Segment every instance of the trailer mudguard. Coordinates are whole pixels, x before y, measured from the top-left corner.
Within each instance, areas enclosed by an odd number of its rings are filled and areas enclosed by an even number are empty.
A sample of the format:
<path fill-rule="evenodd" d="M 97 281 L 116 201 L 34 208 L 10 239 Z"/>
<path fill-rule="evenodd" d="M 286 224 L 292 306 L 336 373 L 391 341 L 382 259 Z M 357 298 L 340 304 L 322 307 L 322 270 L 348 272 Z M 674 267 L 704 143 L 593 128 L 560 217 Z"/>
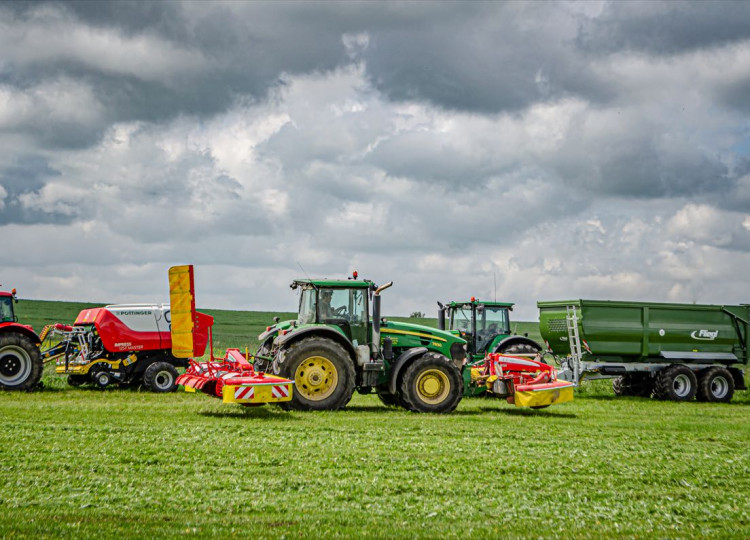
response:
<path fill-rule="evenodd" d="M 407 350 L 400 355 L 391 366 L 388 383 L 388 387 L 390 394 L 395 395 L 397 391 L 397 384 L 399 372 L 409 361 L 418 357 L 428 352 L 428 349 L 424 347 L 418 347 Z"/>

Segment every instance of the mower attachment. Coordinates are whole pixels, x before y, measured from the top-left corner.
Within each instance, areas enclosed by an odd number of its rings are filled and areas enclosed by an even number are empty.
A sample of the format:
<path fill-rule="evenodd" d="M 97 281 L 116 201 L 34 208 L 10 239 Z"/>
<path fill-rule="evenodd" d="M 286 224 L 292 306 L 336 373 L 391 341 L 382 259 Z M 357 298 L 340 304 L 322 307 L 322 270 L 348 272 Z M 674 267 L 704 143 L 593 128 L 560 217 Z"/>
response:
<path fill-rule="evenodd" d="M 292 399 L 292 389 L 293 381 L 261 372 L 256 372 L 253 367 L 237 348 L 228 350 L 225 358 L 220 361 L 198 362 L 191 360 L 187 371 L 177 379 L 177 384 L 183 385 L 188 393 L 199 390 L 213 397 L 222 398 L 224 403 L 237 403 L 250 406 L 289 401 Z"/>
<path fill-rule="evenodd" d="M 500 398 L 505 398 L 509 403 L 524 407 L 540 408 L 555 404 L 572 401 L 574 384 L 571 382 L 556 380 L 556 372 L 553 367 L 537 359 L 496 353 L 486 355 L 483 365 L 472 369 L 471 377 L 474 384 L 486 387 L 488 392 Z"/>

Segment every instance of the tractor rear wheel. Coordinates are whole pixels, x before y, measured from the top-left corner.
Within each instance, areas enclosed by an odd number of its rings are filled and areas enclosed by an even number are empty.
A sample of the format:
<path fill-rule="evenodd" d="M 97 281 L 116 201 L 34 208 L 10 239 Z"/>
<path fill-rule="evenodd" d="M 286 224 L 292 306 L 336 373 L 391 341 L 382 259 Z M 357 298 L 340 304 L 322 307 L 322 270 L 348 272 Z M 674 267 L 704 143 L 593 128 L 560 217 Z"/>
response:
<path fill-rule="evenodd" d="M 668 399 L 674 401 L 690 401 L 695 397 L 697 389 L 697 380 L 693 371 L 684 365 L 671 365 L 658 372 L 654 387 L 654 395 L 660 399 Z"/>
<path fill-rule="evenodd" d="M 353 395 L 355 383 L 355 371 L 353 361 L 342 346 L 333 340 L 322 337 L 310 337 L 296 342 L 281 351 L 278 357 L 279 375 L 294 380 L 293 400 L 280 403 L 283 408 L 298 410 L 336 410 L 345 407 Z"/>
<path fill-rule="evenodd" d="M 463 393 L 463 382 L 458 368 L 446 358 L 438 354 L 429 352 L 420 357 L 408 366 L 401 383 L 401 396 L 405 407 L 415 412 L 447 413 L 453 411 L 461 400 Z"/>
<path fill-rule="evenodd" d="M 174 366 L 166 362 L 155 362 L 146 369 L 143 376 L 143 385 L 150 391 L 156 393 L 166 393 L 175 391 L 177 387 L 176 380 L 178 376 L 178 372 Z"/>
<path fill-rule="evenodd" d="M 720 367 L 713 367 L 702 372 L 699 379 L 698 392 L 697 396 L 699 401 L 714 402 L 730 402 L 733 396 L 735 387 L 733 378 L 731 374 L 726 368 Z"/>
<path fill-rule="evenodd" d="M 43 370 L 43 363 L 39 349 L 33 341 L 26 335 L 15 332 L 0 333 L 0 390 L 31 390 L 39 383 Z"/>

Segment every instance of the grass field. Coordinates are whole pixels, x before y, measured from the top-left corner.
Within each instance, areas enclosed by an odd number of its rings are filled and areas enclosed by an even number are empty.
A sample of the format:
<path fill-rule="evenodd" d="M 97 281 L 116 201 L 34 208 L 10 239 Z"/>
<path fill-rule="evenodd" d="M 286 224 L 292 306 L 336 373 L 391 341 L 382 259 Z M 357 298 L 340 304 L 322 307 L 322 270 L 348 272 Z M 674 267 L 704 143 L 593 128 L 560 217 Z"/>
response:
<path fill-rule="evenodd" d="M 0 537 L 177 537 L 342 538 L 358 537 L 403 538 L 573 537 L 750 538 L 750 392 L 738 392 L 732 405 L 680 404 L 633 398 L 613 398 L 605 383 L 592 383 L 577 391 L 575 402 L 538 411 L 517 409 L 499 400 L 464 399 L 452 415 L 420 415 L 382 406 L 376 397 L 356 395 L 345 411 L 316 413 L 284 412 L 274 407 L 250 408 L 223 404 L 200 394 L 155 395 L 137 390 L 68 389 L 63 380 L 46 373 L 44 391 L 33 393 L 0 393 Z M 243 325 L 266 326 L 266 315 L 217 312 L 217 340 L 241 347 L 238 341 L 254 338 Z M 220 332 L 225 319 L 233 324 L 230 332 Z"/>

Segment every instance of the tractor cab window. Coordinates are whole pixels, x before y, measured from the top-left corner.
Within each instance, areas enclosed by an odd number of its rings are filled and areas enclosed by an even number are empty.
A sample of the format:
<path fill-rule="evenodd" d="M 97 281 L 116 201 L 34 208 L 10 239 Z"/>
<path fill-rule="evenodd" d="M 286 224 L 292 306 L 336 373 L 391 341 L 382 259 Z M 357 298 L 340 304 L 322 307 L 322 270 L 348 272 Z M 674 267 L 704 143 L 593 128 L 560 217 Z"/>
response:
<path fill-rule="evenodd" d="M 365 321 L 366 313 L 366 308 L 364 300 L 364 291 L 355 289 L 331 289 L 321 288 L 319 291 L 319 312 L 320 322 L 325 322 L 332 319 L 342 319 L 350 323 L 360 323 Z"/>
<path fill-rule="evenodd" d="M 470 307 L 466 308 L 452 308 L 450 315 L 450 322 L 449 329 L 451 330 L 469 333 L 471 332 L 471 328 L 472 311 Z"/>
<path fill-rule="evenodd" d="M 508 309 L 504 307 L 490 307 L 484 306 L 484 309 L 478 309 L 477 318 L 477 332 L 488 332 L 510 334 L 509 324 Z"/>
<path fill-rule="evenodd" d="M 316 290 L 312 288 L 307 288 L 302 290 L 300 301 L 298 319 L 298 325 L 311 324 L 316 321 Z"/>
<path fill-rule="evenodd" d="M 477 306 L 477 351 L 484 351 L 492 344 L 493 340 L 498 334 L 510 334 L 508 312 L 507 308 L 500 307 Z"/>
<path fill-rule="evenodd" d="M 8 296 L 9 297 L 0 297 L 0 322 L 12 322 L 15 320 L 14 315 L 12 302 L 12 298 Z"/>

